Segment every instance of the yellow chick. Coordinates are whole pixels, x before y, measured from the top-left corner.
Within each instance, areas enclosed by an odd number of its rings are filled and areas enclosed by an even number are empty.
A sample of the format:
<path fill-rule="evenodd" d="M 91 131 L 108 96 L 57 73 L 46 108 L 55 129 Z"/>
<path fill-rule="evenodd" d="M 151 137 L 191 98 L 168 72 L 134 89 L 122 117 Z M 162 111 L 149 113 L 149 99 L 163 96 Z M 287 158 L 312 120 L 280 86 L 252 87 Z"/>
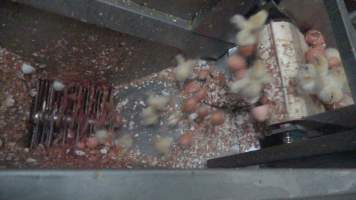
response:
<path fill-rule="evenodd" d="M 149 106 L 153 108 L 154 109 L 159 110 L 163 110 L 165 109 L 167 104 L 169 103 L 170 99 L 170 98 L 166 96 L 154 95 L 150 95 L 148 98 L 147 102 Z"/>
<path fill-rule="evenodd" d="M 160 153 L 166 155 L 170 154 L 169 153 L 170 147 L 173 141 L 173 138 L 169 137 L 166 137 L 156 136 L 153 141 L 154 148 Z"/>
<path fill-rule="evenodd" d="M 323 102 L 327 104 L 332 104 L 341 101 L 343 97 L 342 85 L 341 85 L 336 78 L 331 75 L 327 75 L 327 76 L 321 76 L 317 83 L 318 95 L 319 99 Z"/>
<path fill-rule="evenodd" d="M 239 32 L 236 36 L 236 44 L 242 46 L 244 46 L 256 44 L 257 40 L 257 39 L 256 35 L 251 33 L 251 32 L 247 30 L 243 30 Z"/>
<path fill-rule="evenodd" d="M 259 11 L 259 12 L 247 19 L 243 16 L 238 14 L 233 16 L 230 21 L 231 21 L 231 23 L 235 24 L 237 28 L 241 30 L 245 30 L 249 32 L 252 32 L 259 29 L 264 25 L 266 21 L 268 16 L 268 12 L 265 10 L 264 10 Z"/>
<path fill-rule="evenodd" d="M 344 92 L 350 92 L 350 88 L 348 82 L 345 72 L 344 67 L 342 66 L 338 67 L 334 67 L 330 69 L 330 75 L 334 77 L 341 85 Z"/>
<path fill-rule="evenodd" d="M 296 78 L 299 88 L 303 93 L 310 94 L 315 94 L 316 90 L 316 81 L 317 73 L 314 66 L 310 64 L 303 64 L 305 65 L 300 65 L 298 71 Z"/>
<path fill-rule="evenodd" d="M 325 54 L 327 58 L 330 58 L 335 57 L 341 59 L 339 51 L 335 48 L 328 48 L 325 50 Z"/>
<path fill-rule="evenodd" d="M 197 61 L 195 60 L 190 60 L 192 59 L 185 60 L 183 56 L 181 55 L 177 55 L 176 58 L 178 64 L 175 70 L 175 76 L 178 81 L 182 82 L 189 78 L 191 75 L 193 71 L 193 67 L 197 64 Z"/>
<path fill-rule="evenodd" d="M 316 56 L 314 60 L 310 63 L 315 67 L 315 69 L 317 72 L 319 76 L 326 76 L 328 74 L 329 70 L 329 66 L 328 61 L 325 56 L 321 55 L 317 56 Z"/>
<path fill-rule="evenodd" d="M 144 109 L 143 109 L 142 113 L 143 123 L 145 125 L 153 125 L 158 123 L 159 121 L 159 116 L 156 110 L 152 107 L 148 107 Z"/>
<path fill-rule="evenodd" d="M 266 66 L 259 60 L 257 60 L 254 64 L 247 72 L 245 76 L 241 79 L 230 84 L 230 91 L 233 93 L 237 93 L 248 100 L 251 104 L 257 102 L 260 97 L 264 84 L 266 84 L 271 81 L 271 77 L 267 70 Z"/>

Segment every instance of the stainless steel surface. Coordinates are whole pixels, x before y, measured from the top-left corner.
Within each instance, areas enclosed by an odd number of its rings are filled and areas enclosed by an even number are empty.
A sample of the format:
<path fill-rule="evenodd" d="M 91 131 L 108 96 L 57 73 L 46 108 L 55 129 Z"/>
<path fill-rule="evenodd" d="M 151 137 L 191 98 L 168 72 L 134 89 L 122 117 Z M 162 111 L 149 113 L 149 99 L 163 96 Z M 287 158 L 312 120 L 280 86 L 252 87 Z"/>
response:
<path fill-rule="evenodd" d="M 132 1 L 120 0 L 84 0 L 80 1 L 64 0 L 29 0 L 15 0 L 19 2 L 44 10 L 72 18 L 74 18 L 90 24 L 94 24 L 138 37 L 176 47 L 180 49 L 194 57 L 195 56 L 216 59 L 223 55 L 227 49 L 234 45 L 228 42 L 224 42 L 220 39 L 204 36 L 200 34 L 194 33 L 191 20 L 187 20 L 167 13 L 138 4 Z"/>
<path fill-rule="evenodd" d="M 34 200 L 49 199 L 53 200 L 68 199 L 104 200 L 109 199 L 133 199 L 137 200 L 160 199 L 180 200 L 185 199 L 223 200 L 242 199 L 284 199 L 336 194 L 347 194 L 356 192 L 356 170 L 263 170 L 229 170 L 163 171 L 135 171 L 114 171 L 104 170 L 82 171 L 0 171 L 0 199 L 23 199 Z"/>

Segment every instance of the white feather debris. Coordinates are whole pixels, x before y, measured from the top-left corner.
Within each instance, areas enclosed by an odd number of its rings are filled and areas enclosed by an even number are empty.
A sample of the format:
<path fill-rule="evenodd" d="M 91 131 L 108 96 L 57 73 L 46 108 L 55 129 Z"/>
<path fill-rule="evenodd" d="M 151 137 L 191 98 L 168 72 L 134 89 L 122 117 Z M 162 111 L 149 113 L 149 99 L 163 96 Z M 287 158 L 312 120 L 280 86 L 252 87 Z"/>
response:
<path fill-rule="evenodd" d="M 23 63 L 21 67 L 21 70 L 24 75 L 25 73 L 25 75 L 34 73 L 36 71 L 35 68 L 30 65 L 26 63 Z"/>
<path fill-rule="evenodd" d="M 105 129 L 100 129 L 95 132 L 95 136 L 99 143 L 105 143 L 105 142 L 108 138 L 109 134 L 107 130 Z"/>
<path fill-rule="evenodd" d="M 61 81 L 55 80 L 52 85 L 53 89 L 56 91 L 62 91 L 65 87 L 65 86 Z"/>

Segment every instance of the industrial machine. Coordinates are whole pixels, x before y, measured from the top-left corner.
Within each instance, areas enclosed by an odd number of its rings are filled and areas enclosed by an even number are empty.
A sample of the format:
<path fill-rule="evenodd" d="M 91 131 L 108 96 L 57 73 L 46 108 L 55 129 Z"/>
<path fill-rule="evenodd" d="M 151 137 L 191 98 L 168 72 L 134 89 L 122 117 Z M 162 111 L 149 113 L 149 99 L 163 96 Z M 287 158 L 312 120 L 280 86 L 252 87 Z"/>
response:
<path fill-rule="evenodd" d="M 323 112 L 308 113 L 302 116 L 276 120 L 268 124 L 268 133 L 260 141 L 260 148 L 232 154 L 215 156 L 207 161 L 205 170 L 171 170 L 164 169 L 160 170 L 104 171 L 106 170 L 82 171 L 48 170 L 0 171 L 2 191 L 8 190 L 0 195 L 3 199 L 18 198 L 24 193 L 30 199 L 47 198 L 54 195 L 58 198 L 65 198 L 74 194 L 75 198 L 101 198 L 150 199 L 154 198 L 233 199 L 239 195 L 245 199 L 270 199 L 307 197 L 311 199 L 337 199 L 354 197 L 356 174 L 352 169 L 334 170 L 330 168 L 354 168 L 356 164 L 355 158 L 356 140 L 356 109 L 354 104 L 337 109 Z M 278 22 L 285 21 L 297 27 L 302 32 L 312 29 L 320 30 L 324 34 L 327 44 L 338 48 L 340 53 L 350 87 L 352 99 L 356 99 L 356 34 L 352 22 L 355 5 L 354 1 L 330 0 L 299 1 L 295 0 L 267 1 L 253 0 L 215 0 L 179 1 L 171 0 L 163 1 L 147 0 L 85 0 L 81 1 L 61 0 L 15 0 L 21 8 L 25 5 L 52 13 L 84 22 L 175 48 L 172 53 L 181 52 L 187 55 L 204 59 L 207 62 L 198 64 L 203 66 L 210 62 L 224 67 L 227 57 L 234 51 L 236 30 L 230 23 L 230 18 L 237 13 L 249 17 L 261 8 L 269 11 L 269 24 L 279 26 Z M 55 121 L 46 120 L 58 118 L 60 112 L 67 112 L 64 102 L 71 102 L 72 94 L 85 103 L 73 104 L 72 109 L 83 107 L 90 119 L 108 121 L 111 113 L 106 113 L 106 102 L 114 101 L 109 97 L 115 94 L 115 89 L 102 82 L 94 84 L 67 78 L 68 83 L 74 83 L 72 89 L 61 99 L 50 85 L 49 79 L 38 81 L 38 90 L 31 113 L 33 125 L 32 130 L 35 136 L 31 137 L 30 143 L 33 147 L 40 144 L 51 145 L 56 127 Z M 66 145 L 66 140 L 75 139 L 85 132 L 92 131 L 92 125 L 78 122 L 74 136 L 61 138 L 60 142 Z M 135 94 L 148 92 L 143 89 L 136 89 L 128 85 L 129 90 L 123 96 L 134 99 L 138 98 Z M 49 102 L 57 109 L 55 114 L 41 111 L 44 102 Z M 0 39 L 0 45 L 11 47 L 11 43 L 2 42 L 13 33 L 0 30 L 0 34 L 5 33 Z M 289 170 L 281 169 L 271 170 L 265 168 L 329 168 L 322 170 Z M 153 83 L 149 86 L 156 91 L 163 91 L 168 87 Z M 156 82 L 170 82 L 168 80 L 155 77 Z M 70 126 L 75 117 L 71 117 L 65 125 Z M 229 170 L 224 168 L 239 168 L 248 167 L 243 170 Z M 42 192 L 33 194 L 31 190 L 40 188 Z M 152 63 L 167 64 L 162 61 L 147 61 Z M 313 178 L 320 182 L 318 187 L 311 179 Z M 148 75 L 146 71 L 136 78 Z M 6 2 L 9 9 L 13 3 Z M 130 126 L 123 129 L 131 132 Z M 150 133 L 145 129 L 139 129 L 143 132 Z M 124 110 L 127 115 L 135 115 Z M 63 182 L 55 187 L 57 181 Z M 175 94 L 176 90 L 167 90 Z M 49 132 L 51 136 L 42 136 Z M 113 127 L 112 123 L 104 125 Z M 118 98 L 119 103 L 124 101 Z"/>

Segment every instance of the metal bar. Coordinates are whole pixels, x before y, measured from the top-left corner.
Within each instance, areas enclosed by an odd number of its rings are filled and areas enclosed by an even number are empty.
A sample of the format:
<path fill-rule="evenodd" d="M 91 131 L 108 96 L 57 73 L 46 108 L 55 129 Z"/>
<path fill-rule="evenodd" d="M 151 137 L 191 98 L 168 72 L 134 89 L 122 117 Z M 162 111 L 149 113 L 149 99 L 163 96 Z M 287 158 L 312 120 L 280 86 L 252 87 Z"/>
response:
<path fill-rule="evenodd" d="M 353 99 L 356 99 L 356 39 L 356 33 L 351 23 L 344 1 L 342 0 L 330 1 L 332 0 L 324 0 L 325 6 L 328 12 L 328 14 L 336 42 L 338 48 L 340 52 L 345 69 L 345 70 L 349 83 L 352 93 Z"/>
<path fill-rule="evenodd" d="M 218 158 L 212 159 L 207 161 L 207 166 L 210 168 L 233 168 L 259 164 L 289 159 L 293 159 L 325 154 L 337 152 L 349 151 L 356 150 L 356 129 L 344 132 L 330 135 L 323 136 L 306 140 L 298 141 L 294 143 L 265 148 L 266 149 L 239 154 Z"/>
<path fill-rule="evenodd" d="M 307 197 L 325 195 L 356 193 L 356 170 L 267 170 L 259 169 L 257 170 L 146 170 L 124 171 L 103 170 L 81 171 L 70 170 L 66 171 L 50 170 L 26 171 L 14 171 L 8 170 L 0 172 L 0 199 L 19 199 L 36 200 L 49 199 L 53 200 L 66 199 L 134 199 L 138 200 L 157 199 L 168 199 L 172 200 L 193 199 L 216 200 L 245 199 L 288 199 L 292 197 Z"/>
<path fill-rule="evenodd" d="M 192 21 L 185 20 L 157 10 L 148 8 L 137 4 L 133 1 L 125 0 L 79 0 L 75 1 L 71 0 L 17 0 L 17 2 L 23 3 L 41 9 L 80 20 L 87 23 L 101 26 L 149 40 L 176 47 L 193 57 L 197 56 L 207 58 L 216 59 L 220 57 L 230 48 L 235 45 L 215 38 L 203 36 L 192 31 Z"/>
<path fill-rule="evenodd" d="M 356 110 L 356 106 L 354 105 L 350 105 L 352 106 L 349 106 L 332 111 L 327 112 L 307 117 L 301 121 L 302 125 L 304 123 L 318 123 L 331 124 L 337 126 L 341 126 L 347 128 L 356 128 L 356 114 L 355 116 Z"/>

